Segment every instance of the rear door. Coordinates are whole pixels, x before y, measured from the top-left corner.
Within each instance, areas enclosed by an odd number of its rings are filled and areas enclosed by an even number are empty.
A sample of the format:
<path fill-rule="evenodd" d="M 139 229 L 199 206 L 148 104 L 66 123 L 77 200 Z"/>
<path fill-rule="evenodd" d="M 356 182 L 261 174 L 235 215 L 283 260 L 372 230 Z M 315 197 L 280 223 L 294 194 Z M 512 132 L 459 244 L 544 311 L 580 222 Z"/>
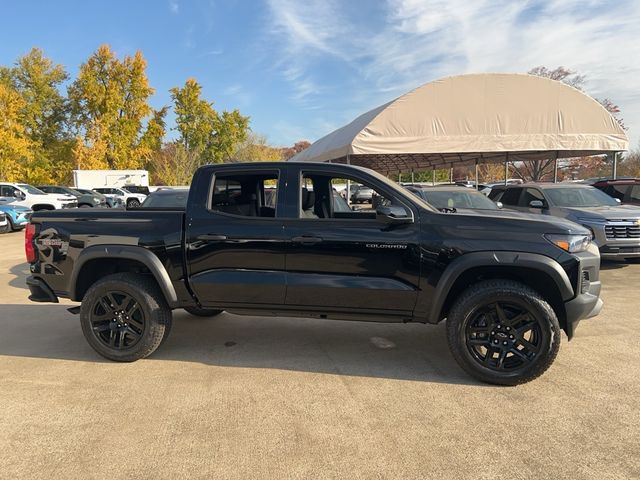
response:
<path fill-rule="evenodd" d="M 196 193 L 190 197 L 187 214 L 186 240 L 187 264 L 190 286 L 203 306 L 284 305 L 286 287 L 285 272 L 285 254 L 286 240 L 280 215 L 282 201 L 278 192 L 284 191 L 286 168 L 251 168 L 245 167 L 217 169 L 206 193 Z"/>
<path fill-rule="evenodd" d="M 410 315 L 415 305 L 420 278 L 419 211 L 408 201 L 397 197 L 392 191 L 386 190 L 366 177 L 341 171 L 329 172 L 325 169 L 315 171 L 311 168 L 290 169 L 288 206 L 295 206 L 283 223 L 291 244 L 286 256 L 287 282 L 286 305 L 290 308 L 306 306 L 329 310 L 362 313 L 387 310 Z M 335 198 L 347 180 L 374 188 L 374 204 L 390 204 L 406 210 L 414 219 L 413 224 L 391 225 L 376 218 L 375 206 L 355 204 L 345 212 L 341 201 Z"/>

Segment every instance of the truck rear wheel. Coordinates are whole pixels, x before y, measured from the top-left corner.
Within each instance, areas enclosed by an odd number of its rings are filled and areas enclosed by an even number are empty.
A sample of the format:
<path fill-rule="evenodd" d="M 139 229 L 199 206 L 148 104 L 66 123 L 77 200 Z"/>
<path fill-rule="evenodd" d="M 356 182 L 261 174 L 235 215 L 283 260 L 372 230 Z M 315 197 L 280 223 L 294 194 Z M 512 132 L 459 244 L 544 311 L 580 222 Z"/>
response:
<path fill-rule="evenodd" d="M 516 385 L 528 382 L 538 377 L 548 369 L 557 355 L 560 344 L 560 329 L 557 317 L 550 305 L 535 291 L 518 282 L 505 280 L 486 280 L 473 285 L 463 292 L 450 310 L 447 320 L 447 335 L 450 350 L 459 365 L 472 376 L 484 382 L 503 385 Z"/>
<path fill-rule="evenodd" d="M 171 325 L 172 315 L 162 293 L 154 280 L 144 275 L 129 273 L 117 273 L 105 277 L 91 286 L 83 298 L 80 311 L 80 321 L 85 338 L 95 351 L 107 359 L 123 362 L 131 362 L 148 356 L 157 349 Z"/>
<path fill-rule="evenodd" d="M 218 315 L 224 311 L 222 310 L 214 309 L 210 309 L 195 307 L 184 307 L 184 310 L 192 315 L 202 317 L 209 317 Z"/>

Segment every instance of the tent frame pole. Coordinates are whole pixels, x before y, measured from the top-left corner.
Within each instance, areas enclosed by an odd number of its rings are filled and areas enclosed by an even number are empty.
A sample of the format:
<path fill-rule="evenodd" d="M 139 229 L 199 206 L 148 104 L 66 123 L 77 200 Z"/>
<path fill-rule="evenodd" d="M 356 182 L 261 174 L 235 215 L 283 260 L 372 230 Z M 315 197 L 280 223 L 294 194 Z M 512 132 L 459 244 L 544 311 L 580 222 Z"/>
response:
<path fill-rule="evenodd" d="M 436 176 L 435 174 L 436 170 L 435 167 L 436 166 L 432 167 L 432 186 L 435 186 L 435 180 Z"/>
<path fill-rule="evenodd" d="M 507 185 L 508 171 L 508 166 L 509 154 L 507 151 L 505 156 L 504 171 L 504 183 L 505 187 Z"/>
<path fill-rule="evenodd" d="M 451 162 L 450 167 L 449 183 L 453 183 L 453 165 Z"/>
<path fill-rule="evenodd" d="M 351 196 L 350 193 L 350 181 L 351 180 L 347 179 L 346 190 L 346 199 L 347 203 L 349 206 L 350 207 Z M 351 155 L 347 154 L 346 159 L 346 164 L 349 165 L 350 165 L 350 156 Z"/>
<path fill-rule="evenodd" d="M 554 178 L 553 183 L 557 183 L 558 179 L 558 153 L 556 150 L 555 154 L 554 165 Z"/>
<path fill-rule="evenodd" d="M 478 187 L 479 179 L 479 174 L 478 159 L 475 159 L 475 187 L 478 192 L 479 189 L 479 185 Z"/>
<path fill-rule="evenodd" d="M 617 168 L 618 152 L 613 152 L 613 156 L 612 173 L 612 179 L 615 180 L 617 179 Z"/>

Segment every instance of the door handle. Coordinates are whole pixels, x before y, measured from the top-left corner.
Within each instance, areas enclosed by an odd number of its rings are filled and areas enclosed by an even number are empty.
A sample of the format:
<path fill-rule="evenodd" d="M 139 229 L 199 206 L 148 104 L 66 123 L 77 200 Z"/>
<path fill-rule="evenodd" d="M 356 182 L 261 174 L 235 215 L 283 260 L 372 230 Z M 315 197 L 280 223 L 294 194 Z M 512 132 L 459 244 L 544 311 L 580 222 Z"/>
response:
<path fill-rule="evenodd" d="M 227 236 L 226 235 L 218 234 L 205 234 L 197 236 L 197 239 L 203 241 L 223 241 L 227 240 Z"/>
<path fill-rule="evenodd" d="M 305 235 L 301 235 L 303 236 L 298 236 L 291 238 L 292 242 L 297 243 L 299 243 L 305 245 L 311 245 L 316 244 L 322 242 L 322 238 L 318 237 L 311 236 Z"/>

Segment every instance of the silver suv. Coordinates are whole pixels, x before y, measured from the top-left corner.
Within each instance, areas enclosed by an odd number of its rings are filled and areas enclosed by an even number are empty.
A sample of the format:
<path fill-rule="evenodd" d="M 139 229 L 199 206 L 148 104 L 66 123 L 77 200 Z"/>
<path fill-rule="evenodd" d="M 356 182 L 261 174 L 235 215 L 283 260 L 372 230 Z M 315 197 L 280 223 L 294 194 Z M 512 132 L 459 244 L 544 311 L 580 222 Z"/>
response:
<path fill-rule="evenodd" d="M 590 230 L 603 258 L 640 258 L 640 207 L 629 205 L 621 205 L 619 201 L 591 186 L 569 183 L 548 184 L 544 183 L 532 183 L 528 184 L 508 186 L 493 190 L 489 196 L 492 200 L 501 202 L 505 208 L 531 213 L 562 217 L 584 226 Z"/>

